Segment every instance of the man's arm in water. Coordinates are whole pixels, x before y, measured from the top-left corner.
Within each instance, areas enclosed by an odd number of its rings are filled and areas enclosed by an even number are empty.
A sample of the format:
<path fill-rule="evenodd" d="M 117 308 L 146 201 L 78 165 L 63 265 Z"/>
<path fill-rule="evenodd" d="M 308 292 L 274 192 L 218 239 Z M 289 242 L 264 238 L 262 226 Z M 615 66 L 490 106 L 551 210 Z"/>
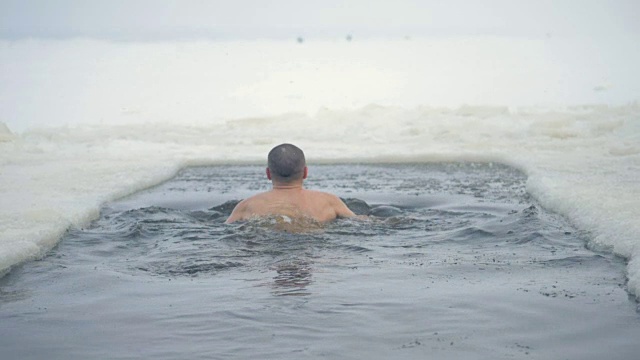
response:
<path fill-rule="evenodd" d="M 331 195 L 331 202 L 337 217 L 340 218 L 347 218 L 356 217 L 356 214 L 348 208 L 340 198 L 334 195 Z"/>
<path fill-rule="evenodd" d="M 248 209 L 247 202 L 247 198 L 236 205 L 228 219 L 224 222 L 228 224 L 239 220 L 243 220 Z"/>

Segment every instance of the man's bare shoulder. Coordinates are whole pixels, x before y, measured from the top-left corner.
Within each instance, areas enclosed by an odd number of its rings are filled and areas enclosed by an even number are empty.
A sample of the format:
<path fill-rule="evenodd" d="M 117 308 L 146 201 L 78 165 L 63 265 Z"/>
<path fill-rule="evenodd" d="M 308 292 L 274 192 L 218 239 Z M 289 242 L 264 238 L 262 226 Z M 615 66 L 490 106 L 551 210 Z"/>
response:
<path fill-rule="evenodd" d="M 252 196 L 241 201 L 240 203 L 250 204 L 250 203 L 266 201 L 270 198 L 271 194 L 272 193 L 268 191 L 266 192 L 260 193 L 253 195 Z"/>
<path fill-rule="evenodd" d="M 257 209 L 261 208 L 263 204 L 267 203 L 269 200 L 269 196 L 267 192 L 254 195 L 239 202 L 235 207 L 226 222 L 229 223 L 240 220 L 243 220 L 253 215 Z"/>
<path fill-rule="evenodd" d="M 308 190 L 304 189 L 309 195 L 320 198 L 333 201 L 337 200 L 341 199 L 337 196 L 333 194 L 327 192 L 315 190 Z"/>
<path fill-rule="evenodd" d="M 341 198 L 333 194 L 326 192 L 310 190 L 309 191 L 313 192 L 313 196 L 317 199 L 321 199 L 321 201 L 326 203 L 335 213 L 335 217 L 351 217 L 356 216 L 344 203 Z"/>

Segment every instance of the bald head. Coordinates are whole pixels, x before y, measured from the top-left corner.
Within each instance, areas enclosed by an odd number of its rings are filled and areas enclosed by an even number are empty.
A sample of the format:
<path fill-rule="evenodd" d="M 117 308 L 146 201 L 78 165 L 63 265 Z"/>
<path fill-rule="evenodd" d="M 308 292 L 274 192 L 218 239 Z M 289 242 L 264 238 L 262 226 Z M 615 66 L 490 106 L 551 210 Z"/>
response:
<path fill-rule="evenodd" d="M 304 169 L 306 165 L 305 157 L 303 151 L 299 148 L 291 144 L 282 144 L 273 148 L 268 155 L 268 166 L 273 178 L 281 182 L 290 182 L 303 179 L 304 174 Z"/>

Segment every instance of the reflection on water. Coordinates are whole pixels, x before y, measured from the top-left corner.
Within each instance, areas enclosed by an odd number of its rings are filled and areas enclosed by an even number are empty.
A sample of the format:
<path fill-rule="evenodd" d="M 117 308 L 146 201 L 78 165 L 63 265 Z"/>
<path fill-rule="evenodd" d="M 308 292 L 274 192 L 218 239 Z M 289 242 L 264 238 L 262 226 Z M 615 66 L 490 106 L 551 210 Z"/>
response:
<path fill-rule="evenodd" d="M 611 358 L 609 351 L 614 346 L 621 359 L 639 353 L 640 321 L 625 291 L 624 262 L 609 254 L 587 250 L 582 235 L 561 218 L 542 209 L 525 191 L 525 176 L 509 167 L 487 164 L 428 164 L 424 165 L 361 165 L 316 167 L 307 187 L 336 192 L 355 213 L 369 215 L 369 221 L 343 219 L 322 225 L 275 217 L 230 224 L 223 223 L 239 199 L 264 188 L 252 178 L 253 167 L 188 168 L 172 181 L 105 207 L 100 218 L 87 228 L 70 230 L 58 247 L 42 260 L 21 266 L 0 280 L 0 345 L 4 358 L 84 359 L 89 358 L 231 358 L 382 358 L 573 358 L 590 359 Z M 230 183 L 237 183 L 238 192 L 222 196 L 215 189 L 228 189 Z"/>
<path fill-rule="evenodd" d="M 307 288 L 312 282 L 312 264 L 306 260 L 294 260 L 292 261 L 284 261 L 274 265 L 271 269 L 276 271 L 277 275 L 273 279 L 273 294 L 279 296 L 300 296 L 311 295 Z"/>

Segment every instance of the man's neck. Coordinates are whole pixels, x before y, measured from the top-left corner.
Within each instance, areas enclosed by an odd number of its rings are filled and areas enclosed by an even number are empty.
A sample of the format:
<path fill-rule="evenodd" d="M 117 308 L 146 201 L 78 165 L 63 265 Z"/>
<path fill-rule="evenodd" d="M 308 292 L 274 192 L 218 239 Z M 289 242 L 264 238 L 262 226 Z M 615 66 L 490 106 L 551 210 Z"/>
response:
<path fill-rule="evenodd" d="M 300 181 L 295 183 L 273 183 L 272 189 L 275 190 L 290 190 L 303 189 L 303 185 Z"/>

